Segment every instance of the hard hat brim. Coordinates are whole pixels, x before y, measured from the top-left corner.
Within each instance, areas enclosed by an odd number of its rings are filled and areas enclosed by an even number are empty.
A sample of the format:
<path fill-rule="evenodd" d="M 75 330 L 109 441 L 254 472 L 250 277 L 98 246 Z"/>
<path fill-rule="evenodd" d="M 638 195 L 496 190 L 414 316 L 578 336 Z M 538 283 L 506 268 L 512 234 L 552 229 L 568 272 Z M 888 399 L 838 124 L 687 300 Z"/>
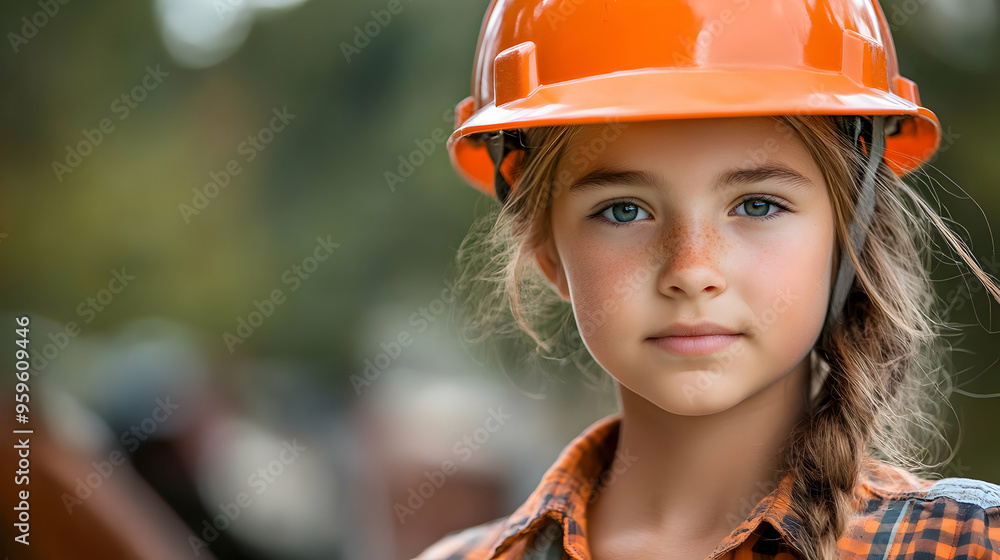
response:
<path fill-rule="evenodd" d="M 748 69 L 744 67 L 712 70 L 647 69 L 624 71 L 541 86 L 526 96 L 497 106 L 491 103 L 475 110 L 449 137 L 447 145 L 452 164 L 464 179 L 482 192 L 494 196 L 494 167 L 483 142 L 469 135 L 506 129 L 568 124 L 594 124 L 648 120 L 750 116 L 803 115 L 897 115 L 913 117 L 902 121 L 897 133 L 887 138 L 885 160 L 897 175 L 903 175 L 919 167 L 937 150 L 941 139 L 941 127 L 935 114 L 919 105 L 919 101 L 861 85 L 841 73 L 782 68 Z"/>

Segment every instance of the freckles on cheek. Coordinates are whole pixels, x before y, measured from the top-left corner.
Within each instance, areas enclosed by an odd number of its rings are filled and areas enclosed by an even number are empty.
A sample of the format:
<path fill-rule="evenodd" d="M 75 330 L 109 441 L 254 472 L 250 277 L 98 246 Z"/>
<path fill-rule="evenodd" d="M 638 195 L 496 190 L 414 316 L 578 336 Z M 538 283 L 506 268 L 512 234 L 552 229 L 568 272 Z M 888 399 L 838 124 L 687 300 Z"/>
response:
<path fill-rule="evenodd" d="M 584 248 L 572 256 L 571 262 L 564 262 L 568 281 L 570 285 L 573 309 L 583 337 L 600 335 L 608 328 L 614 328 L 618 316 L 627 313 L 630 306 L 630 298 L 638 292 L 638 285 L 634 277 L 638 261 L 636 257 L 626 252 L 618 251 L 609 251 L 605 248 L 593 247 L 589 250 Z"/>

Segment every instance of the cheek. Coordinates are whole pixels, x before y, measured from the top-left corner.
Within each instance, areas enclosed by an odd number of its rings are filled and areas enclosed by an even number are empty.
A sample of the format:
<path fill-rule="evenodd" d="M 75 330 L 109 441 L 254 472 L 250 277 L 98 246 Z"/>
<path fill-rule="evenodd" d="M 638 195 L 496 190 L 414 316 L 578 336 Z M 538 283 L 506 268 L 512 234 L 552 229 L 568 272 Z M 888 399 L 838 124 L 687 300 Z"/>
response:
<path fill-rule="evenodd" d="M 749 272 L 748 281 L 752 276 L 752 282 L 744 287 L 746 295 L 754 314 L 754 327 L 766 333 L 763 339 L 779 353 L 797 354 L 812 344 L 822 328 L 826 313 L 831 287 L 830 280 L 832 268 L 832 231 L 828 236 L 821 228 L 793 236 L 787 236 L 769 246 L 767 251 L 752 252 L 754 259 L 745 258 L 738 268 Z"/>
<path fill-rule="evenodd" d="M 564 257 L 563 264 L 571 294 L 573 309 L 581 334 L 589 345 L 599 345 L 604 341 L 609 341 L 611 333 L 623 333 L 620 324 L 629 317 L 635 317 L 636 297 L 650 277 L 651 272 L 644 265 L 643 257 L 639 251 L 626 249 L 612 251 L 594 246 L 581 245 Z"/>

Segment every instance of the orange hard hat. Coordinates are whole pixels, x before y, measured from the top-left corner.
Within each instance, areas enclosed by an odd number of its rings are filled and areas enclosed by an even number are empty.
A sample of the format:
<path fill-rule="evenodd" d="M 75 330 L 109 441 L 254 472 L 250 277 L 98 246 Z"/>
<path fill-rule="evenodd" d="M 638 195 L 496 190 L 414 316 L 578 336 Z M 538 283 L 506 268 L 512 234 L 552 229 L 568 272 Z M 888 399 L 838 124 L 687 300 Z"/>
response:
<path fill-rule="evenodd" d="M 491 196 L 497 196 L 494 185 L 498 172 L 490 155 L 488 138 L 500 132 L 538 126 L 683 118 L 807 114 L 899 117 L 887 119 L 884 159 L 897 176 L 913 170 L 932 156 L 940 144 L 941 128 L 934 114 L 921 106 L 916 85 L 899 74 L 895 51 L 887 22 L 877 0 L 492 0 L 483 21 L 475 57 L 471 95 L 457 105 L 455 130 L 446 142 L 453 166 L 468 183 Z"/>

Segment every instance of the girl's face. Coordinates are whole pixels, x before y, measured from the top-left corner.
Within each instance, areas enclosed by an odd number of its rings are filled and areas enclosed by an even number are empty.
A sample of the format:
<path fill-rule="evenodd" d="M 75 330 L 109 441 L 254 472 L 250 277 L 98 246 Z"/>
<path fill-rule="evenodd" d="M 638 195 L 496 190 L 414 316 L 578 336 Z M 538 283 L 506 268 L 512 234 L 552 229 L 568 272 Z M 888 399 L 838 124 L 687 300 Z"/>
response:
<path fill-rule="evenodd" d="M 698 416 L 728 409 L 795 372 L 808 372 L 808 356 L 822 329 L 833 277 L 834 219 L 828 188 L 821 171 L 798 136 L 769 118 L 731 118 L 721 119 L 671 120 L 586 126 L 569 144 L 556 172 L 562 188 L 553 193 L 551 211 L 552 237 L 536 254 L 539 265 L 562 296 L 571 302 L 583 341 L 598 363 L 624 386 L 668 412 Z"/>

